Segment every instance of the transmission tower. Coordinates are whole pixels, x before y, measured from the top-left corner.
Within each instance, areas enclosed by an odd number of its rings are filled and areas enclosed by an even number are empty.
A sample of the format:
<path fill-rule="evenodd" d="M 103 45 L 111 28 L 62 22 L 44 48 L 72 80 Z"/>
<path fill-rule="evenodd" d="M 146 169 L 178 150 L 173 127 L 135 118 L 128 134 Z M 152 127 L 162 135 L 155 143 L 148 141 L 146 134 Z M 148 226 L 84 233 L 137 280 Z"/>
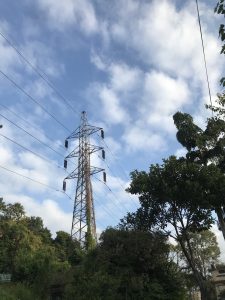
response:
<path fill-rule="evenodd" d="M 74 186 L 76 186 L 72 221 L 71 234 L 71 238 L 78 240 L 83 248 L 89 249 L 93 248 L 97 241 L 96 232 L 96 227 L 94 206 L 92 188 L 91 179 L 91 175 L 98 173 L 103 171 L 103 179 L 106 180 L 106 175 L 103 169 L 91 166 L 90 159 L 91 154 L 97 151 L 102 151 L 102 157 L 105 158 L 105 150 L 101 147 L 90 144 L 90 136 L 99 131 L 101 132 L 101 137 L 104 138 L 104 133 L 102 128 L 96 127 L 88 124 L 86 112 L 84 110 L 81 115 L 81 121 L 80 125 L 65 141 L 65 147 L 68 148 L 68 139 L 78 139 L 78 146 L 64 159 L 64 168 L 67 169 L 67 158 L 77 158 L 78 163 L 77 168 L 64 179 L 63 184 L 63 190 L 66 191 L 66 179 L 74 179 Z"/>

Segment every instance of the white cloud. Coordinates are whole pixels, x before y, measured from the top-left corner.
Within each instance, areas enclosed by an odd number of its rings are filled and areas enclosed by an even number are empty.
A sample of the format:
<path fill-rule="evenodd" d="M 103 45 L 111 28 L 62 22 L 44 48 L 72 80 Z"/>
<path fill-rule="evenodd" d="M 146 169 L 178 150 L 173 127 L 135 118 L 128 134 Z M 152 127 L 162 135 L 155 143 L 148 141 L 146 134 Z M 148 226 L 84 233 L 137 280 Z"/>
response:
<path fill-rule="evenodd" d="M 170 77 L 164 73 L 153 71 L 146 74 L 145 78 L 144 95 L 143 103 L 140 107 L 141 113 L 145 116 L 146 120 L 152 128 L 158 129 L 162 129 L 165 131 L 173 132 L 175 128 L 173 122 L 172 115 L 190 101 L 190 95 L 189 90 L 185 81 L 179 78 L 175 79 Z"/>
<path fill-rule="evenodd" d="M 105 86 L 103 86 L 99 88 L 99 97 L 101 101 L 102 105 L 102 109 L 104 114 L 104 119 L 109 123 L 115 124 L 120 123 L 127 122 L 129 118 L 125 110 L 121 105 L 119 99 L 113 90 L 110 89 Z"/>
<path fill-rule="evenodd" d="M 135 151 L 139 151 L 144 150 L 149 151 L 150 148 L 151 150 L 152 151 L 160 151 L 165 150 L 166 145 L 164 140 L 163 137 L 158 134 L 151 131 L 150 129 L 146 128 L 145 124 L 133 124 L 135 125 L 127 129 L 127 130 L 123 136 L 123 140 L 127 143 L 128 150 Z"/>
<path fill-rule="evenodd" d="M 79 25 L 81 29 L 84 33 L 89 34 L 96 32 L 98 28 L 98 22 L 96 17 L 94 8 L 90 0 L 75 0 L 77 1 L 69 0 L 63 0 L 65 1 L 57 0 L 38 0 L 38 3 L 41 9 L 45 12 L 50 20 L 49 21 L 50 26 L 54 27 L 61 31 L 68 28 L 69 26 L 73 26 Z"/>
<path fill-rule="evenodd" d="M 39 202 L 30 197 L 21 194 L 17 195 L 13 194 L 7 194 L 3 201 L 12 203 L 17 202 L 21 203 L 23 205 L 28 216 L 38 216 L 42 218 L 46 227 L 51 230 L 54 236 L 56 232 L 62 230 L 70 233 L 72 220 L 72 213 L 67 213 L 60 208 L 59 204 L 55 201 L 51 199 L 46 199 L 41 202 Z"/>
<path fill-rule="evenodd" d="M 204 68 L 199 29 L 197 21 L 196 8 L 194 3 L 187 3 L 180 9 L 176 8 L 174 1 L 163 0 L 160 3 L 155 0 L 150 2 L 122 1 L 117 1 L 117 12 L 116 17 L 112 23 L 109 32 L 115 41 L 121 44 L 128 44 L 133 50 L 137 52 L 139 59 L 145 63 L 158 68 L 162 71 L 185 77 L 201 83 L 205 82 Z M 206 51 L 210 72 L 215 73 L 216 65 L 221 70 L 219 63 L 220 60 L 218 51 L 219 43 L 216 36 L 212 36 L 208 28 L 203 24 L 203 32 L 205 40 Z M 208 12 L 208 7 L 202 6 L 202 13 Z M 211 17 L 214 11 L 211 11 Z M 212 78 L 213 82 L 216 79 Z"/>
<path fill-rule="evenodd" d="M 129 65 L 123 63 L 121 64 L 115 64 L 115 63 L 110 65 L 109 69 L 110 77 L 110 85 L 112 89 L 118 92 L 125 92 L 135 90 L 139 85 L 139 83 L 141 72 L 138 68 L 132 68 L 128 66 Z"/>

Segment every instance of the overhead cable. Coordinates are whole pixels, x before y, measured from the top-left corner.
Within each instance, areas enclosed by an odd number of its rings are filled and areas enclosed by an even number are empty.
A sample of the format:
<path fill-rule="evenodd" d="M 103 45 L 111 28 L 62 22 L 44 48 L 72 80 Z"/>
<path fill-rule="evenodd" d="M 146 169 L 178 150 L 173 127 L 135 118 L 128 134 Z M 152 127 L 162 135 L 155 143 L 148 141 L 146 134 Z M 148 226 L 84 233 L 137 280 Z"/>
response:
<path fill-rule="evenodd" d="M 24 146 L 12 139 L 2 134 L 0 134 L 0 136 L 1 136 L 6 139 L 20 147 L 36 156 L 43 160 L 52 165 L 54 165 L 58 168 L 62 168 L 60 169 L 66 170 L 61 166 L 60 166 L 52 161 L 43 156 Z"/>
<path fill-rule="evenodd" d="M 69 129 L 61 122 L 51 113 L 42 105 L 33 97 L 29 94 L 17 83 L 12 79 L 4 72 L 1 70 L 0 69 L 0 73 L 9 81 L 19 90 L 23 93 L 32 101 L 37 105 L 47 114 L 57 122 L 60 126 L 66 130 L 66 131 L 71 132 L 71 130 Z"/>
<path fill-rule="evenodd" d="M 33 71 L 44 81 L 45 81 L 48 86 L 62 99 L 67 106 L 69 108 L 74 112 L 80 115 L 80 113 L 76 110 L 74 108 L 71 104 L 69 100 L 64 97 L 61 93 L 54 85 L 49 79 L 46 73 L 38 67 L 37 67 L 28 60 L 21 51 L 19 51 L 17 47 L 12 43 L 6 35 L 1 32 L 0 33 L 0 34 L 5 40 L 17 53 L 23 60 L 27 64 L 28 64 Z"/>
<path fill-rule="evenodd" d="M 64 155 L 57 151 L 53 148 L 44 142 L 40 140 L 40 139 L 36 137 L 32 134 L 28 132 L 28 131 L 24 129 L 20 126 L 18 125 L 14 122 L 9 119 L 0 113 L 0 116 L 12 124 L 16 127 L 23 131 L 24 132 L 28 135 L 30 136 L 46 147 L 47 147 L 54 152 L 60 156 L 64 158 Z"/>
<path fill-rule="evenodd" d="M 122 190 L 124 193 L 126 189 L 125 188 L 121 183 L 120 178 L 119 179 L 111 168 L 110 168 L 108 163 L 107 162 L 106 158 L 104 159 L 102 159 L 98 154 L 99 159 L 101 159 L 105 164 L 107 168 L 112 174 L 122 189 Z M 128 196 L 131 201 L 137 206 L 137 204 L 133 198 L 131 197 L 130 196 L 128 192 L 127 194 Z"/>
<path fill-rule="evenodd" d="M 204 43 L 202 30 L 201 21 L 199 10 L 198 0 L 196 0 L 196 4 L 198 19 L 200 33 L 201 39 L 202 48 L 204 61 L 205 70 L 207 83 L 208 88 L 209 98 L 211 106 L 212 106 L 212 99 L 210 86 L 208 72 L 207 63 L 206 59 L 205 48 Z M 213 112 L 212 110 L 212 114 L 213 116 Z"/>
<path fill-rule="evenodd" d="M 118 202 L 118 199 L 116 195 L 112 190 L 106 183 L 95 176 L 93 176 L 96 180 L 100 182 L 107 187 L 107 188 L 111 193 L 113 196 L 115 200 L 116 201 L 112 203 L 116 205 L 115 206 L 118 210 L 119 208 L 121 212 L 124 213 L 123 209 L 122 211 L 121 209 L 121 205 L 127 212 L 128 208 L 121 202 Z"/>
<path fill-rule="evenodd" d="M 16 116 L 17 118 L 21 120 L 29 126 L 29 128 L 33 128 L 32 127 L 37 130 L 39 130 L 41 129 L 37 126 L 36 126 L 30 122 L 26 120 L 26 119 L 22 117 L 14 111 L 11 109 L 10 109 L 4 105 L 0 103 L 0 107 L 1 106 L 12 114 Z M 55 142 L 55 140 L 54 140 L 45 134 L 48 139 L 49 140 L 53 142 Z M 63 146 L 59 144 L 59 147 L 63 149 L 64 150 L 65 150 L 65 146 L 64 148 Z"/>

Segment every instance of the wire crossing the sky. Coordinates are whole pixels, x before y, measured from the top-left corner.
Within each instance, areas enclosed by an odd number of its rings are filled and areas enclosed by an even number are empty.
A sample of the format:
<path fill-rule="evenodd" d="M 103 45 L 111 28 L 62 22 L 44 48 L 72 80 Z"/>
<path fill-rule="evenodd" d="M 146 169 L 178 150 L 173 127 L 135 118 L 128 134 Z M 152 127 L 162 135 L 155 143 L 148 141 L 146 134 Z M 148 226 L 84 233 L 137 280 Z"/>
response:
<path fill-rule="evenodd" d="M 43 156 L 24 146 L 12 139 L 2 134 L 0 134 L 0 136 L 1 136 L 6 139 L 20 147 L 36 156 L 50 164 L 62 169 L 65 171 L 63 167 L 58 165 L 52 161 Z M 66 173 L 68 173 L 67 171 Z"/>
<path fill-rule="evenodd" d="M 6 120 L 10 123 L 14 125 L 14 126 L 18 128 L 24 132 L 28 135 L 30 136 L 46 147 L 47 147 L 54 152 L 60 156 L 64 158 L 64 155 L 57 151 L 53 148 L 33 135 L 34 134 L 29 133 L 28 131 L 24 129 L 20 126 L 18 125 L 14 122 L 9 119 L 0 113 L 0 116 Z"/>
<path fill-rule="evenodd" d="M 201 22 L 199 10 L 198 0 L 196 0 L 196 4 L 198 19 L 200 33 L 201 39 L 202 48 L 204 61 L 205 70 L 207 82 L 209 97 L 210 103 L 212 107 L 212 99 L 210 86 L 208 72 L 206 57 L 205 50 L 204 42 L 203 37 Z M 213 116 L 213 112 L 212 110 L 212 114 Z"/>
<path fill-rule="evenodd" d="M 44 183 L 32 178 L 28 176 L 26 176 L 22 174 L 12 170 L 4 166 L 0 165 L 0 168 L 6 171 L 24 179 L 31 181 L 35 183 L 43 186 L 48 188 L 49 189 L 67 196 L 72 202 L 74 200 L 65 192 L 61 190 Z M 117 220 L 118 217 L 113 213 L 113 217 L 112 215 L 112 213 L 107 210 L 103 205 L 102 203 L 97 200 L 97 202 L 101 204 L 101 207 L 106 213 L 107 214 L 114 219 L 115 222 L 119 222 Z M 104 225 L 102 223 L 98 222 L 96 222 L 100 224 L 100 225 Z M 106 226 L 101 226 L 104 227 Z"/>
<path fill-rule="evenodd" d="M 22 117 L 18 114 L 4 105 L 0 103 L 0 107 L 1 106 L 12 114 L 16 116 L 17 118 L 21 120 L 29 126 L 30 128 L 34 128 L 34 129 L 39 131 L 41 129 L 37 126 L 36 126 Z M 45 137 L 46 135 L 47 139 L 53 142 L 55 142 L 55 140 L 54 140 L 48 136 L 47 136 L 45 132 Z M 59 144 L 59 147 L 63 149 L 64 150 L 66 149 L 63 146 Z"/>
<path fill-rule="evenodd" d="M 126 189 L 121 183 L 120 178 L 117 177 L 119 176 L 116 176 L 115 172 L 110 168 L 108 163 L 107 162 L 106 158 L 103 160 L 98 154 L 99 159 L 101 159 L 106 166 L 107 168 L 112 174 L 124 192 Z M 127 193 L 128 196 L 131 201 L 137 206 L 137 204 L 134 199 L 130 197 L 129 193 Z"/>
<path fill-rule="evenodd" d="M 23 177 L 23 178 L 31 181 L 46 187 L 57 192 L 63 193 L 62 191 L 49 185 L 39 181 L 35 179 L 33 179 L 29 177 L 17 172 L 7 168 L 7 167 L 0 165 L 0 168 L 4 169 L 6 171 L 14 174 L 18 176 Z"/>
<path fill-rule="evenodd" d="M 70 129 L 69 129 L 61 122 L 51 113 L 42 105 L 33 97 L 29 94 L 17 83 L 6 74 L 6 73 L 1 70 L 0 69 L 0 73 L 9 81 L 19 90 L 23 93 L 32 101 L 37 105 L 47 114 L 52 118 L 62 127 L 67 131 L 70 132 Z"/>
<path fill-rule="evenodd" d="M 79 115 L 81 114 L 76 110 L 74 108 L 71 104 L 69 100 L 65 98 L 53 84 L 49 79 L 46 73 L 38 67 L 34 66 L 23 54 L 21 51 L 19 51 L 17 47 L 10 41 L 8 37 L 1 32 L 0 33 L 0 34 L 5 40 L 17 53 L 23 60 L 27 64 L 28 64 L 33 71 L 51 88 L 55 93 L 57 95 L 62 99 L 67 106 L 69 108 L 75 113 Z"/>

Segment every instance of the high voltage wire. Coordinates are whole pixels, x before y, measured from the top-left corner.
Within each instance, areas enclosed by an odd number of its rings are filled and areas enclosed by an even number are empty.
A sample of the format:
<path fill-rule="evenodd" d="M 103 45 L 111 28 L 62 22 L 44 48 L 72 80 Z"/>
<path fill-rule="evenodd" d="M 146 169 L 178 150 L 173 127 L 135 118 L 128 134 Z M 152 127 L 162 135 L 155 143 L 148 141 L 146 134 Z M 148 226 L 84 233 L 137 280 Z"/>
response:
<path fill-rule="evenodd" d="M 5 40 L 17 53 L 33 70 L 37 74 L 45 81 L 48 85 L 64 102 L 68 107 L 76 113 L 78 113 L 78 111 L 74 110 L 73 106 L 71 106 L 70 101 L 64 97 L 50 81 L 46 73 L 38 67 L 34 66 L 23 54 L 9 39 L 8 37 L 1 32 L 0 33 L 0 34 Z M 12 83 L 18 88 L 22 91 L 30 98 L 31 96 L 25 91 L 17 84 L 11 79 L 5 73 L 0 70 L 1 73 Z M 110 149 L 104 141 L 105 144 L 108 149 L 113 156 L 115 157 L 111 150 Z M 127 178 L 127 175 L 123 168 L 121 166 L 121 168 L 126 176 Z M 66 128 L 60 121 L 60 123 L 65 129 L 69 130 L 70 129 Z M 36 104 L 40 105 L 35 99 L 31 99 L 34 100 Z M 53 117 L 56 120 L 52 114 L 50 114 L 52 118 Z M 42 106 L 42 109 L 46 109 Z"/>
<path fill-rule="evenodd" d="M 24 55 L 21 51 L 19 51 L 17 47 L 10 41 L 8 37 L 1 32 L 0 33 L 0 34 L 5 40 L 17 53 L 30 67 L 36 74 L 38 74 L 47 85 L 57 94 L 72 111 L 80 115 L 80 113 L 76 110 L 74 108 L 70 103 L 70 101 L 64 97 L 61 93 L 54 85 L 49 79 L 46 73 L 38 67 L 34 66 Z"/>
<path fill-rule="evenodd" d="M 120 177 L 118 180 L 118 177 L 116 175 L 109 166 L 106 159 L 107 158 L 103 159 L 98 155 L 99 159 L 101 159 L 105 164 L 108 169 L 112 174 L 119 184 L 123 191 L 124 193 L 125 191 L 125 187 L 121 184 L 120 179 Z M 131 201 L 136 205 L 138 204 L 134 201 L 134 199 L 130 197 L 129 193 L 127 193 L 128 196 Z"/>
<path fill-rule="evenodd" d="M 35 183 L 43 186 L 54 191 L 65 195 L 72 201 L 74 200 L 66 193 L 65 192 L 53 187 L 49 185 L 34 179 L 28 176 L 26 176 L 22 174 L 12 170 L 4 166 L 0 165 L 0 168 L 6 171 L 7 172 L 11 173 L 24 179 L 31 181 Z M 111 213 L 108 213 L 106 209 L 104 208 L 105 212 L 106 211 L 109 215 L 111 218 Z M 104 225 L 99 222 L 96 222 L 99 224 L 104 226 L 101 227 L 105 227 Z M 115 220 L 116 222 L 116 219 Z"/>
<path fill-rule="evenodd" d="M 113 202 L 111 202 L 115 207 L 115 208 L 119 209 L 122 214 L 124 214 L 124 212 L 118 204 L 118 203 L 116 200 L 115 202 L 113 198 Z M 95 176 L 93 176 L 97 181 L 102 182 L 100 183 L 106 186 L 106 184 L 100 180 L 100 179 Z M 127 210 L 126 207 L 125 209 Z"/>
<path fill-rule="evenodd" d="M 115 222 L 119 222 L 117 220 L 117 216 L 113 215 L 115 214 L 110 211 L 105 207 L 104 208 L 104 204 L 99 201 L 97 196 L 95 196 L 97 195 L 93 193 L 94 197 L 94 202 L 96 202 L 100 204 L 100 206 L 106 213 L 108 215 L 112 218 L 113 218 Z"/>
<path fill-rule="evenodd" d="M 6 41 L 17 53 L 32 69 L 37 74 L 41 77 L 51 89 L 56 93 L 73 112 L 78 113 L 72 106 L 70 103 L 57 89 L 50 81 L 47 76 L 45 72 L 38 67 L 35 67 L 18 49 L 4 34 L 0 32 L 0 34 Z M 61 122 L 57 120 L 55 116 L 50 113 L 35 99 L 30 95 L 22 88 L 12 79 L 6 74 L 4 72 L 0 70 L 0 73 L 5 77 L 15 86 L 40 107 L 66 130 L 70 131 L 69 129 L 64 126 Z M 61 156 L 62 156 L 62 154 L 56 151 L 51 147 L 38 139 L 17 125 L 13 124 L 37 140 L 41 143 L 49 148 Z M 110 188 L 105 184 L 108 189 L 114 196 L 116 200 L 118 200 L 116 196 Z M 114 156 L 110 149 L 105 142 L 104 142 L 106 146 L 109 150 L 113 156 Z M 27 150 L 31 152 L 36 155 L 33 151 L 26 149 Z M 44 158 L 37 154 L 40 158 L 44 159 Z M 6 118 L 9 122 L 14 123 L 12 122 Z M 123 171 L 126 176 L 127 176 L 124 170 Z M 111 171 L 108 165 L 107 165 L 110 171 Z M 127 209 L 125 206 L 123 208 Z M 120 183 L 121 187 L 123 186 Z M 133 198 L 132 201 L 134 201 Z"/>
<path fill-rule="evenodd" d="M 103 140 L 101 139 L 103 142 L 105 146 L 109 151 L 110 153 L 117 161 L 118 163 L 118 159 L 114 153 L 113 155 L 113 153 L 107 144 L 103 138 Z M 126 172 L 122 166 L 123 165 L 118 164 L 118 165 L 123 173 L 124 173 L 125 177 L 130 181 L 130 179 L 126 173 Z M 100 137 L 99 133 L 98 136 Z"/>
<path fill-rule="evenodd" d="M 36 156 L 50 164 L 54 165 L 58 168 L 60 168 L 64 170 L 65 171 L 63 167 L 58 165 L 52 161 L 41 155 L 35 152 L 24 146 L 12 139 L 2 134 L 0 134 L 0 136 L 1 136 L 13 143 L 20 147 Z M 67 171 L 66 173 L 68 173 Z"/>
<path fill-rule="evenodd" d="M 65 157 L 64 155 L 56 150 L 55 149 L 44 142 L 42 141 L 38 138 L 17 124 L 0 113 L 0 116 L 6 120 L 10 123 L 24 132 L 28 135 L 30 136 L 36 140 L 41 144 L 48 148 L 60 156 L 64 159 Z M 71 163 L 75 165 L 75 164 L 72 160 Z"/>
<path fill-rule="evenodd" d="M 29 180 L 38 184 L 46 187 L 57 192 L 59 192 L 64 193 L 58 189 L 55 188 L 51 186 L 37 180 L 31 178 L 22 174 L 7 168 L 8 167 L 5 167 L 1 165 L 0 164 L 0 168 L 3 169 L 8 172 L 12 173 L 25 179 Z"/>
<path fill-rule="evenodd" d="M 9 81 L 19 90 L 23 93 L 32 101 L 37 105 L 46 113 L 56 121 L 60 126 L 66 130 L 66 131 L 71 132 L 71 130 L 69 129 L 61 122 L 51 113 L 42 105 L 33 97 L 29 94 L 17 83 L 12 79 L 5 73 L 1 70 L 0 69 L 0 73 Z"/>
<path fill-rule="evenodd" d="M 208 71 L 206 58 L 205 49 L 204 43 L 202 30 L 201 21 L 199 10 L 198 0 L 196 0 L 196 4 L 198 19 L 200 33 L 201 39 L 202 48 L 204 61 L 205 70 L 207 83 L 208 88 L 209 98 L 211 106 L 212 106 L 212 102 L 211 91 L 209 81 Z M 213 116 L 213 111 L 212 114 Z"/>
<path fill-rule="evenodd" d="M 6 120 L 10 123 L 14 125 L 14 126 L 18 128 L 24 132 L 28 135 L 30 136 L 46 147 L 47 147 L 51 150 L 53 151 L 60 156 L 64 158 L 64 155 L 57 151 L 53 148 L 44 142 L 42 141 L 38 138 L 33 135 L 26 130 L 22 128 L 22 127 L 18 125 L 14 122 L 9 119 L 0 113 L 0 116 Z"/>
<path fill-rule="evenodd" d="M 120 209 L 122 213 L 124 213 L 121 209 L 120 205 L 121 206 L 123 206 L 123 207 L 127 212 L 128 208 L 121 202 L 118 202 L 118 199 L 116 195 L 108 185 L 104 182 L 95 176 L 93 176 L 96 180 L 100 182 L 107 187 L 107 188 L 111 193 L 115 199 L 116 200 L 115 203 L 114 203 L 117 209 L 119 208 Z M 117 206 L 118 205 L 120 206 Z"/>
<path fill-rule="evenodd" d="M 7 120 L 7 121 L 11 123 L 15 126 L 19 128 L 19 129 L 23 131 L 45 146 L 49 148 L 53 151 L 57 153 L 59 155 L 63 157 L 65 156 L 58 152 L 54 149 L 40 140 L 18 125 L 14 122 L 10 120 L 1 114 L 0 115 L 0 116 Z M 51 164 L 53 164 L 54 163 L 41 155 L 27 148 L 15 141 L 1 134 L 0 135 L 6 139 L 7 139 L 17 145 L 26 150 L 30 152 L 36 156 L 46 161 Z M 64 168 L 58 165 L 55 165 L 59 168 L 65 169 Z M 111 189 L 106 185 L 109 190 L 113 193 Z M 26 177 L 26 176 L 24 177 L 24 176 L 20 174 L 16 174 L 23 176 L 25 179 Z M 102 184 L 103 182 L 97 178 Z M 43 184 L 39 182 L 37 180 L 36 182 L 41 184 Z M 124 206 L 124 207 L 126 210 L 128 209 Z M 17 173 L 15 172 L 14 172 L 15 174 Z M 69 197 L 70 199 L 72 198 L 70 197 Z M 117 220 L 115 219 L 114 219 L 115 221 Z M 114 196 L 115 198 L 115 193 Z M 116 207 L 118 208 L 117 205 Z M 31 178 L 30 180 L 32 180 Z"/>
<path fill-rule="evenodd" d="M 18 118 L 20 119 L 25 123 L 31 127 L 32 127 L 37 130 L 40 130 L 40 128 L 39 128 L 30 122 L 26 120 L 18 114 L 4 105 L 0 103 L 0 107 L 1 106 L 5 109 L 9 111 L 10 113 L 14 115 Z M 54 140 L 45 134 L 46 136 L 50 141 L 55 142 L 55 140 Z M 63 147 L 63 146 L 59 144 L 59 147 L 64 149 L 65 151 L 65 147 Z"/>
<path fill-rule="evenodd" d="M 116 177 L 116 179 L 122 188 L 123 190 L 124 188 L 121 184 L 119 180 L 115 174 L 106 162 L 106 158 L 104 162 L 105 163 L 110 172 Z M 111 150 L 108 146 L 106 142 L 104 141 L 106 140 L 102 140 L 104 144 L 111 154 L 117 161 L 118 163 L 118 160 Z M 127 178 L 129 180 L 130 180 L 125 171 L 120 164 L 117 165 L 121 167 L 120 168 L 123 172 Z M 133 197 L 132 199 L 128 193 L 130 199 L 131 199 L 134 204 L 136 205 L 138 204 L 134 201 Z M 98 136 L 100 137 L 99 134 Z"/>

